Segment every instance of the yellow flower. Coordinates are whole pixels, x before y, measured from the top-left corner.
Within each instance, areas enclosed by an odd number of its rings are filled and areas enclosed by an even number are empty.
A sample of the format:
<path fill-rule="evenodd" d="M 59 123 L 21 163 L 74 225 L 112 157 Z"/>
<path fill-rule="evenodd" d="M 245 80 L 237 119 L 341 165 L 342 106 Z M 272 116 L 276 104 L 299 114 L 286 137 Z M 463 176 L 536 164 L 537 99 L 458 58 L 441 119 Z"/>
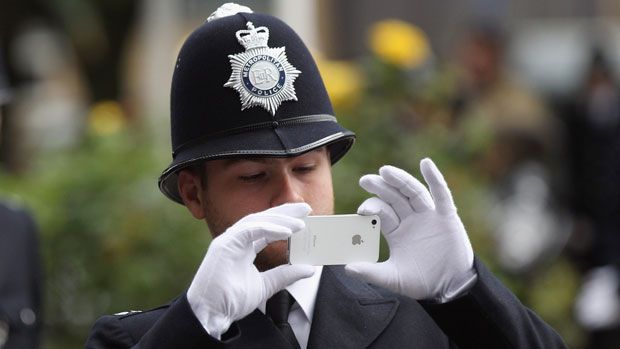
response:
<path fill-rule="evenodd" d="M 356 103 L 359 97 L 363 82 L 363 78 L 358 67 L 353 62 L 344 61 L 317 59 L 317 64 L 329 95 L 335 109 L 351 106 Z"/>
<path fill-rule="evenodd" d="M 125 116 L 123 110 L 118 102 L 109 100 L 110 101 L 101 101 L 93 105 L 89 113 L 89 129 L 96 134 L 103 135 L 113 134 L 121 130 L 125 125 Z"/>
<path fill-rule="evenodd" d="M 427 37 L 423 31 L 416 26 L 400 20 L 391 19 L 378 22 L 371 27 L 369 38 L 371 50 L 382 60 L 402 68 L 412 69 L 417 67 L 426 61 L 430 55 L 430 49 Z"/>

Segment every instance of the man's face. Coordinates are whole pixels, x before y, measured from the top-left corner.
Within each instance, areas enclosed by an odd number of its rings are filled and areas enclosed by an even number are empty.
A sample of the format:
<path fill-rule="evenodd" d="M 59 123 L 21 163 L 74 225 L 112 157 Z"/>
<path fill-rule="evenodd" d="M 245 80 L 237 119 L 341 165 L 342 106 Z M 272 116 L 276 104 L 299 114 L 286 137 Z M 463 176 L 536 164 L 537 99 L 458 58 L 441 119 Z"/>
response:
<path fill-rule="evenodd" d="M 219 235 L 244 216 L 286 203 L 305 202 L 312 207 L 312 214 L 317 215 L 333 214 L 333 192 L 330 161 L 328 150 L 324 147 L 302 155 L 290 158 L 259 158 L 214 160 L 205 162 L 206 181 L 200 193 L 203 213 L 211 232 L 214 237 Z M 255 263 L 259 270 L 265 270 L 287 263 L 287 241 L 279 241 L 271 244 L 258 254 Z"/>

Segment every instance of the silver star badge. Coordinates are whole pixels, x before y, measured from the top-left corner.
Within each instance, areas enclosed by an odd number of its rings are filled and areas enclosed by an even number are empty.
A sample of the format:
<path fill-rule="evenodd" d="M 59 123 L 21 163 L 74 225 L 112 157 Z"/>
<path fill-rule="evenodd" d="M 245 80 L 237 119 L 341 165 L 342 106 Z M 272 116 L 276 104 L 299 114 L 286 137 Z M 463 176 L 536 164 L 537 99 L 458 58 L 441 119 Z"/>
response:
<path fill-rule="evenodd" d="M 275 48 L 268 47 L 269 29 L 263 26 L 255 28 L 251 21 L 246 23 L 248 30 L 240 30 L 235 33 L 239 43 L 245 47 L 245 52 L 229 55 L 232 71 L 230 78 L 223 86 L 235 89 L 239 93 L 242 106 L 241 110 L 260 105 L 274 116 L 282 102 L 290 100 L 298 101 L 293 84 L 301 72 L 289 63 L 286 56 L 285 47 Z"/>

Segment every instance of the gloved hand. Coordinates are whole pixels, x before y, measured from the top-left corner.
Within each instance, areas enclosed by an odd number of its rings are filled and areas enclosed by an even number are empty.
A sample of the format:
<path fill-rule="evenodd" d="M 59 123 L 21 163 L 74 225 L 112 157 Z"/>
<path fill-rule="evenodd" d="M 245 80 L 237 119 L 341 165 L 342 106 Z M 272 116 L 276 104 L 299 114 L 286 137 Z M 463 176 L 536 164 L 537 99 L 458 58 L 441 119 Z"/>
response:
<path fill-rule="evenodd" d="M 477 275 L 473 267 L 473 251 L 464 227 L 459 217 L 450 192 L 443 177 L 433 162 L 427 158 L 421 161 L 421 171 L 430 189 L 430 194 L 425 186 L 407 172 L 392 166 L 382 166 L 379 171 L 380 175 L 365 175 L 360 180 L 360 184 L 365 190 L 378 196 L 366 200 L 358 209 L 358 213 L 364 215 L 377 215 L 381 218 L 382 230 L 389 246 L 390 256 L 387 261 L 380 263 L 351 263 L 345 267 L 347 272 L 368 282 L 418 300 L 429 300 L 442 303 L 457 297 L 469 289 L 476 281 Z"/>
<path fill-rule="evenodd" d="M 245 317 L 274 294 L 298 280 L 313 275 L 314 267 L 304 265 L 283 265 L 264 272 L 259 272 L 253 263 L 257 253 L 274 241 L 285 240 L 293 233 L 302 229 L 306 225 L 302 219 L 311 212 L 310 205 L 303 203 L 294 203 L 274 207 L 264 211 L 246 216 L 230 227 L 222 234 L 213 240 L 189 288 L 187 295 L 190 306 L 200 322 L 210 335 L 218 339 L 227 331 L 232 322 Z"/>

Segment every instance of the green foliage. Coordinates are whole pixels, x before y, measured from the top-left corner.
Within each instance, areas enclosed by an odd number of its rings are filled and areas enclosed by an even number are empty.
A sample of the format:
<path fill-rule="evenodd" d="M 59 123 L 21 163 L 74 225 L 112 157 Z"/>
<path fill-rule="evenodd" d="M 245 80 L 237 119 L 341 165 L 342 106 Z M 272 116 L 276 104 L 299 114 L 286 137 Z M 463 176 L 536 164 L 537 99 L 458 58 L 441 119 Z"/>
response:
<path fill-rule="evenodd" d="M 166 162 L 155 156 L 153 146 L 128 130 L 117 134 L 103 137 L 91 136 L 77 149 L 45 156 L 25 178 L 0 177 L 0 186 L 14 197 L 18 195 L 34 212 L 40 226 L 41 246 L 45 271 L 44 299 L 45 309 L 45 342 L 52 348 L 82 347 L 94 319 L 102 315 L 133 309 L 150 308 L 166 302 L 186 288 L 209 242 L 209 235 L 205 224 L 194 220 L 181 205 L 170 202 L 159 193 L 156 180 Z"/>

